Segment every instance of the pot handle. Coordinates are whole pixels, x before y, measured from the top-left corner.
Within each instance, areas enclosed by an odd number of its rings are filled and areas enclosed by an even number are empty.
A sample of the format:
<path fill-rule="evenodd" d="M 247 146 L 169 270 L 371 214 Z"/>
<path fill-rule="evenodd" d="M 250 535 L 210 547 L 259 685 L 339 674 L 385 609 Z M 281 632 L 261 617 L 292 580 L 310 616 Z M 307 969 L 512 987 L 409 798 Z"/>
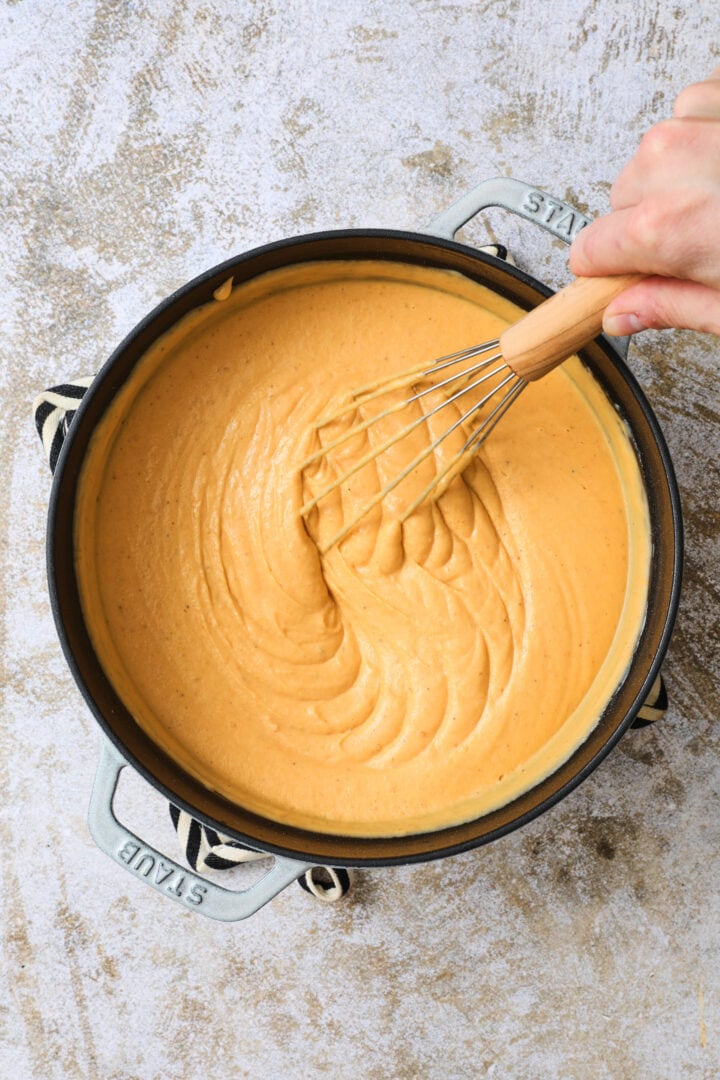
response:
<path fill-rule="evenodd" d="M 505 209 L 535 223 L 569 245 L 581 229 L 592 220 L 567 203 L 522 181 L 513 178 L 499 177 L 481 182 L 431 221 L 421 231 L 451 240 L 460 228 L 481 211 L 490 207 L 497 207 Z"/>
<path fill-rule="evenodd" d="M 228 890 L 182 866 L 137 836 L 119 822 L 114 812 L 113 803 L 121 771 L 129 764 L 108 739 L 104 739 L 89 805 L 88 823 L 91 834 L 100 849 L 135 876 L 159 892 L 187 908 L 219 921 L 232 922 L 247 918 L 311 868 L 313 864 L 275 855 L 274 866 L 258 881 L 243 891 Z"/>
<path fill-rule="evenodd" d="M 428 223 L 421 231 L 430 235 L 452 240 L 459 229 L 481 211 L 490 207 L 503 208 L 533 223 L 570 245 L 575 237 L 592 220 L 571 205 L 541 190 L 515 178 L 497 177 L 480 183 Z M 612 346 L 623 359 L 627 359 L 629 337 L 611 339 Z"/>

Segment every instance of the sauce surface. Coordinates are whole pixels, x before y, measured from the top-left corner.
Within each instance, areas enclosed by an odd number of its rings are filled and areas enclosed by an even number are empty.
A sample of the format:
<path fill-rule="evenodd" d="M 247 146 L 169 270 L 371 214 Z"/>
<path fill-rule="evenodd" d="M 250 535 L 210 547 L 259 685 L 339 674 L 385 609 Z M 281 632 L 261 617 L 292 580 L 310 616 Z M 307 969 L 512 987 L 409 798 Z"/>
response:
<path fill-rule="evenodd" d="M 322 556 L 319 550 L 372 495 L 460 412 L 451 404 L 324 500 L 303 521 L 299 508 L 407 417 L 391 417 L 304 469 L 301 464 L 349 421 L 315 427 L 355 387 L 500 334 L 522 311 L 478 284 L 445 270 L 371 261 L 319 263 L 278 270 L 239 286 L 184 319 L 145 354 L 93 436 L 80 482 L 76 515 L 76 564 L 84 613 L 98 657 L 124 703 L 149 735 L 199 781 L 257 813 L 304 828 L 350 835 L 396 835 L 453 825 L 503 805 L 559 767 L 593 728 L 629 664 L 645 615 L 651 537 L 642 478 L 623 424 L 590 373 L 574 358 L 522 394 L 463 473 L 436 502 L 423 504 L 401 527 L 397 517 L 465 438 L 460 428 L 341 542 Z"/>

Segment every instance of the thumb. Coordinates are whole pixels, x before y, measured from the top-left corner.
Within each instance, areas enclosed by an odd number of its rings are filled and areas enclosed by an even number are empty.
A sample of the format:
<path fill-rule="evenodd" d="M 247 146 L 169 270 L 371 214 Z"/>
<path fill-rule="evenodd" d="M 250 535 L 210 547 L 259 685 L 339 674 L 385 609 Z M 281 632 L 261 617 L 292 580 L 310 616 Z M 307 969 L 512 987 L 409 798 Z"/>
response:
<path fill-rule="evenodd" d="M 624 291 L 608 305 L 603 318 L 603 329 L 606 334 L 618 337 L 636 333 L 646 329 L 683 328 L 720 335 L 720 291 L 699 283 L 670 278 L 651 277 Z"/>

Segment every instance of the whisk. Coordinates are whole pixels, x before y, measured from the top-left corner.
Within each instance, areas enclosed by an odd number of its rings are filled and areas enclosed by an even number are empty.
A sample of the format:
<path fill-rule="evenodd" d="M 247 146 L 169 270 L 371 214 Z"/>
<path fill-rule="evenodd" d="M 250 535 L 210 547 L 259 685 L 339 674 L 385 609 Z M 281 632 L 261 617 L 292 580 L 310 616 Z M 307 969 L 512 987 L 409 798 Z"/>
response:
<path fill-rule="evenodd" d="M 530 382 L 539 379 L 599 334 L 604 310 L 613 298 L 643 278 L 634 274 L 609 277 L 578 278 L 504 331 L 499 339 L 473 346 L 391 375 L 386 379 L 354 389 L 338 410 L 320 419 L 314 427 L 317 431 L 339 420 L 376 398 L 432 380 L 429 385 L 365 420 L 351 424 L 344 432 L 318 449 L 302 463 L 301 470 L 312 465 L 349 440 L 385 418 L 400 411 L 432 392 L 443 391 L 444 399 L 358 459 L 301 508 L 303 518 L 348 479 L 440 411 L 475 390 L 482 396 L 431 442 L 361 508 L 321 550 L 323 554 L 346 537 L 358 523 L 430 455 L 454 431 L 486 411 L 457 454 L 437 471 L 432 481 L 398 516 L 402 524 L 428 497 L 438 498 L 464 469 L 502 417 Z"/>

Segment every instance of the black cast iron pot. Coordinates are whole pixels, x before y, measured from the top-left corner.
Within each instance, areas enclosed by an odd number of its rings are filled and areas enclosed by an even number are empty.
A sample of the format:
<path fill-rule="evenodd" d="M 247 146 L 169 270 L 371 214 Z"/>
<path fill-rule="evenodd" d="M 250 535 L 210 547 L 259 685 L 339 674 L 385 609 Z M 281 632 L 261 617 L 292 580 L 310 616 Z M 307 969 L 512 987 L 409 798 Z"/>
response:
<path fill-rule="evenodd" d="M 73 558 L 73 521 L 78 479 L 92 433 L 124 381 L 151 344 L 191 310 L 212 300 L 213 291 L 231 276 L 236 284 L 276 268 L 316 260 L 385 259 L 455 270 L 529 309 L 551 293 L 541 283 L 500 259 L 454 241 L 453 236 L 464 223 L 487 206 L 501 206 L 535 222 L 569 243 L 588 220 L 568 205 L 518 181 L 501 179 L 480 184 L 422 231 L 348 230 L 318 233 L 276 242 L 241 255 L 199 276 L 164 301 L 133 330 L 100 371 L 79 407 L 58 460 L 51 497 L 47 547 L 51 602 L 62 646 L 76 681 L 106 737 L 88 814 L 92 835 L 104 851 L 158 891 L 213 918 L 230 921 L 246 917 L 313 865 L 379 867 L 442 858 L 485 844 L 532 820 L 576 787 L 598 765 L 634 721 L 659 673 L 679 602 L 682 554 L 682 523 L 679 496 L 669 453 L 654 414 L 624 360 L 627 343 L 597 338 L 581 355 L 629 426 L 646 486 L 652 530 L 652 558 L 647 617 L 629 669 L 587 740 L 553 774 L 513 802 L 478 819 L 438 831 L 399 837 L 363 839 L 303 831 L 262 818 L 209 790 L 183 770 L 148 738 L 122 703 L 97 660 L 82 616 Z M 230 891 L 186 869 L 129 831 L 115 818 L 113 799 L 120 772 L 128 763 L 174 804 L 202 822 L 248 846 L 275 855 L 273 869 L 243 893 Z"/>

